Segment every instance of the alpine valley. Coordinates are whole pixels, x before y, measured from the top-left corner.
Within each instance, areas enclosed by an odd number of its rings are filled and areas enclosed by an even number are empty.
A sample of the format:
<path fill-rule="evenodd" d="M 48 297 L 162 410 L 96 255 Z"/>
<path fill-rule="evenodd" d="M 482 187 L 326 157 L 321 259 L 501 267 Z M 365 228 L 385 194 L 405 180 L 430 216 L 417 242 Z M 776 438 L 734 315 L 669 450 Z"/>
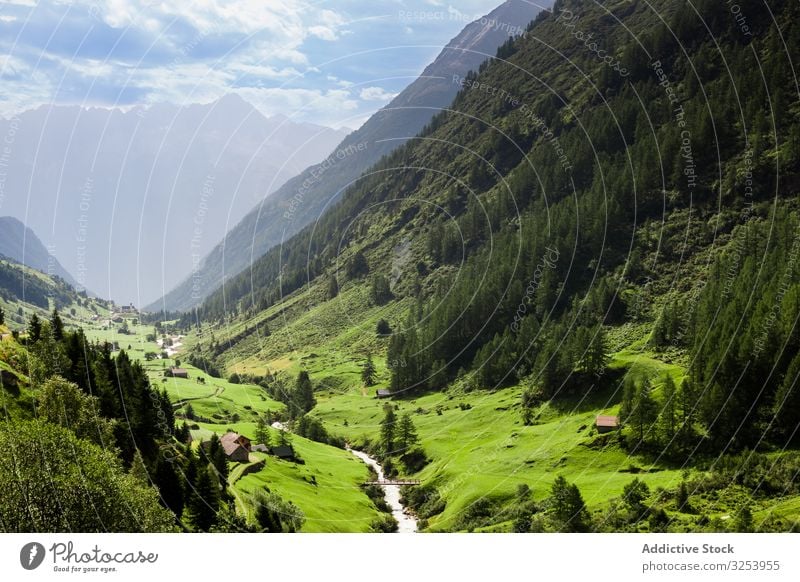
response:
<path fill-rule="evenodd" d="M 427 532 L 787 532 L 800 530 L 800 100 L 795 64 L 800 56 L 800 4 L 786 0 L 739 0 L 737 13 L 719 0 L 558 0 L 552 8 L 522 12 L 514 1 L 464 30 L 470 43 L 445 50 L 439 64 L 493 28 L 492 57 L 441 69 L 431 103 L 413 83 L 397 105 L 381 110 L 339 146 L 397 138 L 393 146 L 345 157 L 324 172 L 314 165 L 267 198 L 203 263 L 203 297 L 191 298 L 191 278 L 144 312 L 73 292 L 64 277 L 54 278 L 9 259 L 1 261 L 0 361 L 5 422 L 0 433 L 0 520 L 4 531 Z M 511 36 L 497 24 L 510 14 L 523 21 Z M 317 179 L 304 198 L 293 198 L 309 175 Z M 226 252 L 234 252 L 233 272 L 224 270 Z M 22 280 L 38 290 L 22 298 Z M 53 466 L 60 479 L 43 478 Z"/>

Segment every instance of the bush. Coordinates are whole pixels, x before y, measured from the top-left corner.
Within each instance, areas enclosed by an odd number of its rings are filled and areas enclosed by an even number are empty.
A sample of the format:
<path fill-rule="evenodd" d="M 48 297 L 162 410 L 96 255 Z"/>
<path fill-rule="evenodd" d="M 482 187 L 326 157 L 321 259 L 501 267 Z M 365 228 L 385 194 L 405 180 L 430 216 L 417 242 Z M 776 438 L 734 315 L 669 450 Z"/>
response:
<path fill-rule="evenodd" d="M 365 493 L 372 501 L 380 512 L 391 514 L 392 510 L 386 501 L 384 489 L 377 485 L 366 485 L 362 487 Z"/>
<path fill-rule="evenodd" d="M 384 319 L 380 319 L 377 324 L 376 329 L 376 333 L 380 336 L 386 336 L 391 334 L 392 330 L 388 322 Z"/>
<path fill-rule="evenodd" d="M 133 532 L 173 532 L 175 515 L 160 506 L 157 490 L 143 484 L 133 476 L 123 471 L 120 461 L 110 452 L 76 437 L 67 429 L 40 421 L 11 424 L 4 422 L 0 428 L 0 486 L 4 492 L 0 499 L 0 511 L 4 531 L 29 532 L 41 531 L 100 532 L 112 531 Z"/>
<path fill-rule="evenodd" d="M 416 473 L 422 470 L 427 465 L 429 461 L 422 449 L 414 449 L 400 457 L 405 468 L 408 473 Z"/>
<path fill-rule="evenodd" d="M 402 503 L 412 510 L 420 519 L 427 519 L 443 512 L 446 506 L 445 500 L 441 498 L 440 494 L 434 485 L 427 484 L 413 487 L 402 487 Z"/>
<path fill-rule="evenodd" d="M 456 529 L 470 531 L 476 529 L 475 528 L 491 524 L 492 519 L 497 512 L 497 508 L 491 500 L 485 497 L 481 497 L 465 508 L 461 513 L 456 522 Z"/>
<path fill-rule="evenodd" d="M 381 533 L 394 533 L 398 531 L 398 523 L 391 514 L 385 514 L 374 520 L 371 525 L 372 532 Z"/>

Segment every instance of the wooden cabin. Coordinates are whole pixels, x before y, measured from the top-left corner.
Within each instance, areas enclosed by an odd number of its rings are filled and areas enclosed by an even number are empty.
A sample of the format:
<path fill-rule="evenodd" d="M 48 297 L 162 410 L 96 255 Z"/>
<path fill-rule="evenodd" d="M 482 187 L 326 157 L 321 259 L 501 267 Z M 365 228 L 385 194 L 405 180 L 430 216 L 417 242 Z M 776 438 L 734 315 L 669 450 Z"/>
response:
<path fill-rule="evenodd" d="M 615 416 L 608 416 L 600 415 L 596 417 L 596 421 L 595 425 L 598 433 L 606 433 L 614 431 L 619 429 L 619 417 Z"/>
<path fill-rule="evenodd" d="M 229 460 L 235 462 L 249 462 L 249 458 L 251 447 L 251 441 L 243 436 L 233 432 L 229 432 L 222 436 L 220 440 L 221 444 L 226 455 Z"/>

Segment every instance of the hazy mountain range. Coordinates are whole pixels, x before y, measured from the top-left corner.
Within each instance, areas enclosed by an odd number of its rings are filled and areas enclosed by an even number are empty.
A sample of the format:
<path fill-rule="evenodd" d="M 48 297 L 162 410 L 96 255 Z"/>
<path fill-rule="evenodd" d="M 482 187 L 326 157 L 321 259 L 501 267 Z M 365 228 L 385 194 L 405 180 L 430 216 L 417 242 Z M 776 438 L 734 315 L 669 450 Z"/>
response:
<path fill-rule="evenodd" d="M 73 274 L 79 288 L 84 286 L 119 303 L 152 301 L 187 276 L 199 258 L 208 252 L 259 200 L 306 167 L 323 159 L 348 132 L 305 123 L 295 123 L 283 116 L 266 117 L 233 93 L 211 104 L 180 107 L 164 104 L 122 110 L 71 106 L 50 106 L 29 110 L 12 119 L 0 119 L 0 134 L 11 136 L 0 212 L 21 219 L 43 239 L 66 270 Z"/>

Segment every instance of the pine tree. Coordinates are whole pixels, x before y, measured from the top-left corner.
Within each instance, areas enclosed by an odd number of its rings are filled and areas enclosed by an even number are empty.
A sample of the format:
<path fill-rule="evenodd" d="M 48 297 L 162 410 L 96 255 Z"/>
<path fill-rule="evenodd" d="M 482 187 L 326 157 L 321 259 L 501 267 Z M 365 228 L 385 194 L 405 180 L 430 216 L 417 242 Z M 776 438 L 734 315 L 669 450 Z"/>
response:
<path fill-rule="evenodd" d="M 174 465 L 174 459 L 167 459 L 160 456 L 154 479 L 159 491 L 162 505 L 173 512 L 179 518 L 182 516 L 184 508 L 184 493 L 182 484 Z"/>
<path fill-rule="evenodd" d="M 29 321 L 28 330 L 28 338 L 29 342 L 33 344 L 39 341 L 41 337 L 42 327 L 41 321 L 35 312 L 31 317 Z"/>
<path fill-rule="evenodd" d="M 197 475 L 194 490 L 191 496 L 188 508 L 191 521 L 196 528 L 201 531 L 209 531 L 216 522 L 216 515 L 219 505 L 220 489 L 215 470 L 209 465 L 199 465 L 197 469 Z"/>
<path fill-rule="evenodd" d="M 279 446 L 285 446 L 293 448 L 292 440 L 291 435 L 287 430 L 279 430 L 278 437 Z"/>
<path fill-rule="evenodd" d="M 676 407 L 677 400 L 676 389 L 674 382 L 669 374 L 665 374 L 662 390 L 662 403 L 661 412 L 659 416 L 660 431 L 664 439 L 665 446 L 670 446 L 676 433 L 676 424 L 677 420 Z"/>
<path fill-rule="evenodd" d="M 229 474 L 229 469 L 227 456 L 221 445 L 214 452 L 210 459 L 217 473 L 218 479 L 220 483 L 225 484 L 227 483 Z"/>
<path fill-rule="evenodd" d="M 376 326 L 376 331 L 377 335 L 382 336 L 387 336 L 392 333 L 392 329 L 388 322 L 384 319 L 380 319 Z"/>
<path fill-rule="evenodd" d="M 366 276 L 369 272 L 369 265 L 362 251 L 358 251 L 348 263 L 347 266 L 347 276 L 350 280 Z"/>
<path fill-rule="evenodd" d="M 255 439 L 257 444 L 262 444 L 268 447 L 270 446 L 270 432 L 268 428 L 267 424 L 263 417 L 259 417 L 256 426 L 255 435 Z"/>
<path fill-rule="evenodd" d="M 773 409 L 776 431 L 785 439 L 791 437 L 795 439 L 799 436 L 797 428 L 800 424 L 800 354 L 796 354 L 789 365 L 783 380 L 776 394 Z"/>
<path fill-rule="evenodd" d="M 307 371 L 301 371 L 298 375 L 296 382 L 292 400 L 293 405 L 290 411 L 295 418 L 301 416 L 313 409 L 316 404 L 314 393 L 313 385 Z"/>
<path fill-rule="evenodd" d="M 63 340 L 64 336 L 64 324 L 61 318 L 57 309 L 54 309 L 51 316 L 50 323 L 51 331 L 55 340 L 59 342 Z"/>
<path fill-rule="evenodd" d="M 363 366 L 361 375 L 364 385 L 368 387 L 374 386 L 376 382 L 376 369 L 371 354 L 368 354 L 365 362 Z"/>
<path fill-rule="evenodd" d="M 391 404 L 386 404 L 384 407 L 384 417 L 381 423 L 381 443 L 386 454 L 393 454 L 395 449 L 396 421 L 396 416 L 394 408 Z"/>
<path fill-rule="evenodd" d="M 634 431 L 638 438 L 638 442 L 640 446 L 645 444 L 645 433 L 650 431 L 658 416 L 658 404 L 653 397 L 649 380 L 643 379 L 637 386 L 629 421 Z"/>
<path fill-rule="evenodd" d="M 622 400 L 620 406 L 620 418 L 623 423 L 628 423 L 630 420 L 633 412 L 636 393 L 637 388 L 635 380 L 629 375 L 624 379 Z"/>
<path fill-rule="evenodd" d="M 1 306 L 0 309 L 0 325 L 4 325 L 5 323 L 5 312 L 3 308 Z"/>
<path fill-rule="evenodd" d="M 406 413 L 401 417 L 399 425 L 397 429 L 397 444 L 399 451 L 404 453 L 407 452 L 415 446 L 419 441 L 418 435 L 410 414 Z"/>
<path fill-rule="evenodd" d="M 392 299 L 393 295 L 391 291 L 388 279 L 383 275 L 378 274 L 373 277 L 371 287 L 371 299 L 375 305 L 383 305 Z"/>
<path fill-rule="evenodd" d="M 696 410 L 698 403 L 698 396 L 695 389 L 693 381 L 687 378 L 683 380 L 678 391 L 677 399 L 679 403 L 680 424 L 678 428 L 678 440 L 681 450 L 688 450 L 694 437 L 695 432 L 694 427 L 696 416 Z"/>
<path fill-rule="evenodd" d="M 339 288 L 338 281 L 336 275 L 331 275 L 329 279 L 327 297 L 329 300 L 337 297 L 339 293 Z"/>
<path fill-rule="evenodd" d="M 587 517 L 585 503 L 577 486 L 567 482 L 563 476 L 559 476 L 552 485 L 551 492 L 551 504 L 554 518 L 560 530 L 567 532 L 581 532 L 587 529 Z"/>
<path fill-rule="evenodd" d="M 734 531 L 738 533 L 752 533 L 754 530 L 754 521 L 751 509 L 750 509 L 749 505 L 745 505 L 739 510 L 734 523 Z"/>

